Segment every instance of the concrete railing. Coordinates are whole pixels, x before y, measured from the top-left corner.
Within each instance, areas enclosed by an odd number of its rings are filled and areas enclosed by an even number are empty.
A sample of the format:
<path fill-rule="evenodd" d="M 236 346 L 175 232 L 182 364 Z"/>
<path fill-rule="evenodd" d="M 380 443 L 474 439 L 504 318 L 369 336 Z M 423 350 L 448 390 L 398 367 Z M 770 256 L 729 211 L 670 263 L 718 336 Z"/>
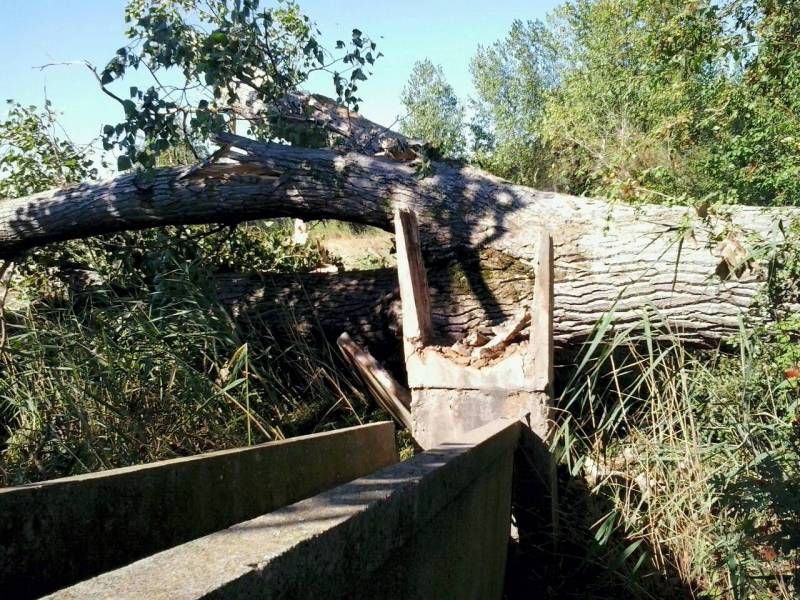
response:
<path fill-rule="evenodd" d="M 165 551 L 54 594 L 57 599 L 124 598 L 170 599 L 219 598 L 316 599 L 320 598 L 475 599 L 498 599 L 502 596 L 504 568 L 509 531 L 513 455 L 519 439 L 521 425 L 515 420 L 499 420 L 406 461 L 386 468 L 303 501 Z"/>
<path fill-rule="evenodd" d="M 394 429 L 391 423 L 378 423 L 245 448 L 159 462 L 0 490 L 0 598 L 35 597 L 87 578 L 298 501 L 396 462 Z M 133 586 L 126 594 L 139 596 Z"/>

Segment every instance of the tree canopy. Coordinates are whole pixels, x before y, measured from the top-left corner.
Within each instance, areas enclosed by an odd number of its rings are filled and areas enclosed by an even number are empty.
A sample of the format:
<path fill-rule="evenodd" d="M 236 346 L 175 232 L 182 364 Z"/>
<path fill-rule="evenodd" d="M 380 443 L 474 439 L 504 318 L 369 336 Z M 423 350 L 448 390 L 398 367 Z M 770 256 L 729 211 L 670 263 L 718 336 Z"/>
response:
<path fill-rule="evenodd" d="M 24 106 L 9 99 L 9 109 L 6 119 L 0 123 L 0 199 L 20 197 L 55 187 L 95 178 L 98 172 L 87 149 L 77 146 L 58 131 L 57 113 L 47 100 L 43 109 L 32 106 Z"/>
<path fill-rule="evenodd" d="M 463 108 L 452 86 L 448 83 L 440 66 L 436 66 L 428 59 L 415 62 L 408 81 L 401 94 L 401 101 L 408 114 L 401 124 L 401 131 L 410 137 L 422 139 L 434 146 L 444 156 L 455 157 L 462 156 L 465 144 Z"/>
<path fill-rule="evenodd" d="M 501 176 L 523 184 L 580 194 L 611 196 L 629 201 L 798 204 L 797 183 L 800 174 L 799 63 L 800 4 L 770 0 L 695 0 L 569 0 L 543 21 L 515 21 L 506 37 L 488 46 L 479 48 L 470 64 L 476 96 L 470 104 L 468 128 L 472 147 L 463 149 L 475 162 Z M 442 91 L 439 101 L 456 102 Z"/>

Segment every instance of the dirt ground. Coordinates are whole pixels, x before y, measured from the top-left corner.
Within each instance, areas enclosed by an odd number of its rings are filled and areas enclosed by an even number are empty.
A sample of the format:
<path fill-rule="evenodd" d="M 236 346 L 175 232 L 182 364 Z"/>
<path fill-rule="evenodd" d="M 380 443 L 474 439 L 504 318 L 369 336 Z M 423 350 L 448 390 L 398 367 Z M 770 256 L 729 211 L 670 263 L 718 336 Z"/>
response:
<path fill-rule="evenodd" d="M 371 269 L 392 266 L 396 263 L 393 253 L 394 243 L 394 238 L 392 234 L 376 230 L 372 230 L 367 234 L 322 237 L 318 242 L 327 252 L 339 258 L 345 270 Z"/>

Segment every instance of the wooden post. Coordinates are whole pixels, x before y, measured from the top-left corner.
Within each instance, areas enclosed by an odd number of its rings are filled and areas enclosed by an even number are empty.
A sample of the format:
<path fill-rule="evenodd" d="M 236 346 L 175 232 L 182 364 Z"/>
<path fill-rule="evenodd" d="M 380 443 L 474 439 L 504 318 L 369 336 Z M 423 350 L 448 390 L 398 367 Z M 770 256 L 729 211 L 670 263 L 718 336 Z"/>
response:
<path fill-rule="evenodd" d="M 395 209 L 394 216 L 397 252 L 397 266 L 402 307 L 403 334 L 407 355 L 416 348 L 429 344 L 433 336 L 429 293 L 426 273 L 422 257 L 417 218 L 414 213 L 407 209 Z"/>
<path fill-rule="evenodd" d="M 385 370 L 369 352 L 352 340 L 345 331 L 339 337 L 337 342 L 344 355 L 373 392 L 380 405 L 398 422 L 404 426 L 410 432 L 412 428 L 412 421 L 409 409 L 411 404 L 411 395 L 409 391 L 395 380 L 389 372 Z"/>
<path fill-rule="evenodd" d="M 532 376 L 535 389 L 543 391 L 552 395 L 554 353 L 553 346 L 553 256 L 552 239 L 547 232 L 543 231 L 539 237 L 538 263 L 535 278 L 531 314 L 530 339 L 529 349 L 533 372 Z"/>

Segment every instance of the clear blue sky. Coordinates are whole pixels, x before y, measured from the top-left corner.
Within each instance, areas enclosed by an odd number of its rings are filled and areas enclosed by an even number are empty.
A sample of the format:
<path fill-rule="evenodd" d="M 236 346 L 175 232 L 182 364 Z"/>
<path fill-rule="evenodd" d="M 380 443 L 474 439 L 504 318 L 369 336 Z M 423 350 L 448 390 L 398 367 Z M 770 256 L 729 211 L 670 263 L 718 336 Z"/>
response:
<path fill-rule="evenodd" d="M 325 40 L 346 39 L 354 26 L 377 40 L 385 56 L 376 65 L 374 78 L 361 88 L 363 98 L 362 113 L 378 122 L 390 124 L 401 111 L 399 95 L 415 60 L 427 57 L 442 66 L 448 79 L 462 98 L 472 93 L 468 64 L 478 45 L 487 45 L 505 35 L 514 19 L 543 18 L 560 1 L 486 0 L 447 1 L 443 0 L 380 0 L 364 1 L 300 0 L 301 7 L 318 24 Z M 34 68 L 48 63 L 86 60 L 102 66 L 124 42 L 123 0 L 0 0 L 0 99 L 13 98 L 25 104 L 42 104 L 45 93 L 63 114 L 62 123 L 75 142 L 85 143 L 97 136 L 103 123 L 118 122 L 120 118 L 118 105 L 100 93 L 91 74 L 83 66 L 59 66 L 41 70 Z M 332 86 L 325 80 L 323 88 L 310 90 L 332 95 Z"/>

